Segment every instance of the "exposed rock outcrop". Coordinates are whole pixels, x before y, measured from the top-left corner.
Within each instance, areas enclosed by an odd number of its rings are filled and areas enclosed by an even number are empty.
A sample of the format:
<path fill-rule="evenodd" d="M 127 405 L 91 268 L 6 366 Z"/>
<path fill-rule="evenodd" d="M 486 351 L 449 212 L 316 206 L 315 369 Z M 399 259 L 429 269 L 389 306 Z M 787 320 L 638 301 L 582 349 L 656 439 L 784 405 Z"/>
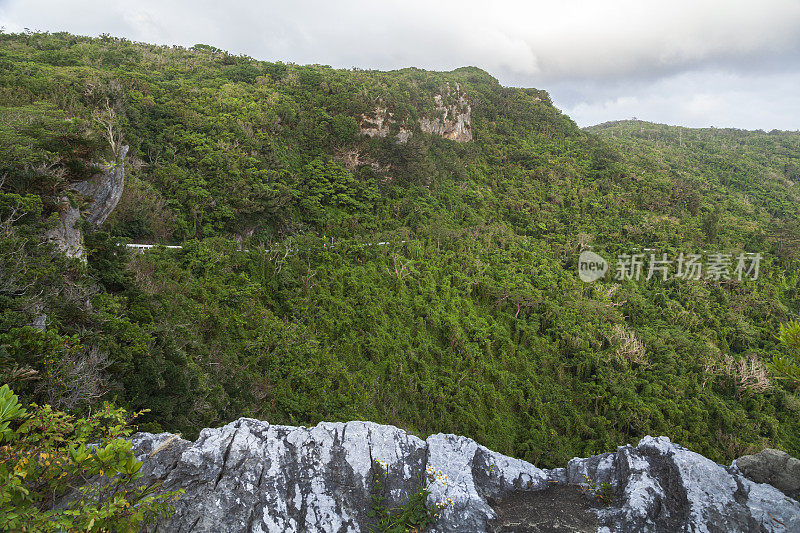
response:
<path fill-rule="evenodd" d="M 105 171 L 88 180 L 73 185 L 72 189 L 78 192 L 85 197 L 92 200 L 86 210 L 86 220 L 93 225 L 99 225 L 103 223 L 117 205 L 122 195 L 124 187 L 124 163 L 129 147 L 126 145 L 121 147 L 120 153 L 116 161 Z"/>
<path fill-rule="evenodd" d="M 609 483 L 619 501 L 598 511 L 601 523 L 609 531 L 742 531 L 800 531 L 800 503 L 787 497 L 770 485 L 753 483 L 732 467 L 723 467 L 704 457 L 672 443 L 665 437 L 644 437 L 636 447 L 622 446 L 615 452 L 584 459 L 574 459 L 566 466 L 566 482 L 579 483 L 586 476 L 598 485 Z"/>
<path fill-rule="evenodd" d="M 117 161 L 109 166 L 107 170 L 99 173 L 90 179 L 72 185 L 71 189 L 79 193 L 90 202 L 85 209 L 85 217 L 88 222 L 96 226 L 102 224 L 118 204 L 124 188 L 124 160 L 129 147 L 122 146 Z M 46 237 L 50 242 L 54 242 L 69 258 L 84 258 L 83 234 L 78 226 L 81 215 L 80 210 L 72 205 L 67 197 L 63 197 L 61 201 L 61 206 L 57 226 L 46 233 Z"/>
<path fill-rule="evenodd" d="M 362 135 L 384 137 L 388 136 L 391 131 L 390 126 L 395 122 L 393 113 L 389 111 L 384 107 L 378 106 L 371 116 L 363 115 L 361 117 L 360 132 Z M 395 140 L 399 143 L 406 143 L 412 135 L 411 130 L 401 125 L 398 130 L 395 136 Z"/>
<path fill-rule="evenodd" d="M 747 478 L 757 483 L 769 483 L 786 494 L 796 498 L 800 495 L 800 460 L 789 456 L 786 452 L 768 448 L 757 454 L 742 456 L 733 463 Z"/>
<path fill-rule="evenodd" d="M 769 485 L 750 482 L 734 467 L 723 467 L 664 438 L 645 437 L 637 446 L 621 446 L 617 451 L 585 459 L 573 459 L 566 468 L 547 470 L 491 451 L 467 438 L 440 433 L 423 440 L 394 427 L 367 422 L 323 423 L 311 428 L 273 425 L 252 419 L 241 419 L 220 428 L 203 430 L 194 444 L 170 434 L 136 434 L 133 440 L 147 481 L 163 480 L 165 489 L 184 488 L 174 516 L 160 524 L 159 531 L 353 532 L 368 531 L 375 524 L 369 514 L 376 488 L 375 475 L 385 467 L 383 492 L 390 507 L 401 506 L 431 468 L 437 474 L 430 488 L 429 505 L 445 502 L 433 530 L 438 532 L 541 531 L 655 532 L 666 531 L 800 531 L 800 504 Z M 607 503 L 604 507 L 595 495 L 602 494 Z M 539 506 L 546 506 L 546 514 L 537 511 Z"/>
<path fill-rule="evenodd" d="M 78 223 L 80 219 L 80 210 L 76 207 L 72 206 L 68 198 L 62 197 L 60 203 L 58 220 L 55 227 L 47 231 L 45 236 L 48 241 L 55 243 L 58 247 L 67 257 L 74 258 L 83 258 L 84 254 L 83 234 L 78 227 Z"/>
<path fill-rule="evenodd" d="M 419 118 L 418 123 L 421 131 L 460 142 L 472 141 L 471 106 L 458 84 L 456 84 L 454 93 L 448 83 L 439 94 L 434 95 L 435 109 L 440 116 L 429 117 L 423 116 Z M 360 131 L 361 135 L 385 137 L 391 134 L 391 126 L 395 121 L 394 114 L 385 107 L 378 105 L 371 115 L 361 115 Z M 406 143 L 413 133 L 410 126 L 401 124 L 395 138 L 398 143 Z"/>
<path fill-rule="evenodd" d="M 393 113 L 389 112 L 385 107 L 377 106 L 372 115 L 373 116 L 361 115 L 360 134 L 371 137 L 376 136 L 385 137 L 390 133 L 389 125 L 393 122 Z"/>
<path fill-rule="evenodd" d="M 466 142 L 472 140 L 471 119 L 471 107 L 466 98 L 460 91 L 460 87 L 456 83 L 456 102 L 448 105 L 443 104 L 443 94 L 435 95 L 436 110 L 444 115 L 440 118 L 431 119 L 426 117 L 420 118 L 420 127 L 422 131 L 460 142 Z M 446 95 L 449 96 L 449 87 Z"/>

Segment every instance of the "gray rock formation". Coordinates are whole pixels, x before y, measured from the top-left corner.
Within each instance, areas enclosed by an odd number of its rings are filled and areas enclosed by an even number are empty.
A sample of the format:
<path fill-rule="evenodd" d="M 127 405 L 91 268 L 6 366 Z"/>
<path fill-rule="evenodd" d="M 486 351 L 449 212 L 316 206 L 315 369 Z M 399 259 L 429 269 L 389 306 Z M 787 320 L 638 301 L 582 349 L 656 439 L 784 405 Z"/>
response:
<path fill-rule="evenodd" d="M 734 466 L 738 468 L 747 478 L 757 483 L 768 483 L 796 499 L 800 493 L 800 460 L 790 456 L 785 452 L 773 449 L 766 449 L 759 453 L 741 457 L 734 462 Z"/>
<path fill-rule="evenodd" d="M 701 531 L 705 532 L 800 531 L 800 503 L 788 498 L 770 485 L 753 483 L 732 467 L 726 468 L 700 455 L 672 443 L 665 437 L 644 437 L 636 447 L 622 446 L 615 452 L 584 459 L 573 459 L 567 466 L 565 477 L 568 483 L 578 483 L 588 478 L 598 485 L 605 483 L 612 488 L 616 499 L 611 505 L 597 511 L 602 527 L 597 531 Z"/>
<path fill-rule="evenodd" d="M 71 189 L 79 193 L 90 202 L 85 209 L 85 217 L 88 222 L 94 225 L 99 225 L 103 223 L 119 202 L 124 188 L 124 159 L 129 149 L 127 145 L 121 148 L 118 160 L 105 171 L 97 174 L 90 179 L 72 185 Z M 84 259 L 83 235 L 78 225 L 81 215 L 80 209 L 72 206 L 69 200 L 65 196 L 61 201 L 61 208 L 57 225 L 46 233 L 47 240 L 56 244 L 68 257 Z"/>
<path fill-rule="evenodd" d="M 621 446 L 616 452 L 570 461 L 566 468 L 544 471 L 526 462 L 495 453 L 465 437 L 437 433 L 424 441 L 394 427 L 367 422 L 323 423 L 311 428 L 273 425 L 252 419 L 241 419 L 220 428 L 203 430 L 194 444 L 170 434 L 136 434 L 133 439 L 147 481 L 162 480 L 164 489 L 185 489 L 173 516 L 159 525 L 159 531 L 348 532 L 370 531 L 374 523 L 369 515 L 378 471 L 385 471 L 382 491 L 390 508 L 402 505 L 428 471 L 434 474 L 428 505 L 444 504 L 433 532 L 546 531 L 651 532 L 672 531 L 778 532 L 800 530 L 800 504 L 769 485 L 750 482 L 734 467 L 726 468 L 670 442 L 667 438 L 646 437 L 636 446 Z M 596 495 L 603 495 L 607 505 L 602 505 Z"/>
<path fill-rule="evenodd" d="M 78 208 L 72 206 L 67 198 L 65 197 L 61 199 L 58 220 L 55 227 L 46 232 L 45 237 L 49 242 L 53 242 L 67 257 L 74 258 L 83 258 L 84 254 L 83 235 L 78 227 L 78 223 L 80 219 L 80 212 Z"/>
<path fill-rule="evenodd" d="M 92 201 L 86 209 L 86 220 L 93 225 L 101 225 L 115 208 L 121 198 L 124 187 L 124 160 L 129 148 L 126 144 L 121 149 L 117 161 L 111 164 L 108 169 L 89 180 L 80 182 L 72 186 L 71 188 Z"/>

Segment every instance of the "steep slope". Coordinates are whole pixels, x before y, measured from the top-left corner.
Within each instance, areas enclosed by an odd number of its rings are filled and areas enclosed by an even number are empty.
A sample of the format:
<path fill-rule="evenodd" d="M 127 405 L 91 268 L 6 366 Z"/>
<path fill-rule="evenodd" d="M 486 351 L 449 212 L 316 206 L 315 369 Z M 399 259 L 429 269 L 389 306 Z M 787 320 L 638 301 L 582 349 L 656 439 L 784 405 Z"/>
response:
<path fill-rule="evenodd" d="M 796 254 L 798 247 L 796 221 L 800 196 L 800 132 L 773 131 L 769 132 L 711 128 L 701 129 L 655 124 L 642 121 L 618 121 L 585 128 L 589 132 L 602 136 L 632 165 L 645 169 L 648 173 L 661 179 L 669 179 L 688 205 L 696 205 L 701 195 L 727 206 L 739 217 L 762 221 L 762 229 L 772 237 L 778 237 L 780 243 L 777 251 L 783 254 Z"/>
<path fill-rule="evenodd" d="M 580 130 L 553 106 L 545 91 L 503 87 L 487 73 L 470 67 L 444 73 L 407 69 L 390 73 L 255 61 L 200 44 L 189 49 L 60 34 L 2 34 L 0 38 L 0 150 L 3 277 L 0 282 L 0 372 L 25 398 L 83 410 L 103 397 L 149 412 L 142 417 L 144 429 L 178 431 L 193 438 L 200 430 L 248 415 L 293 425 L 362 418 L 396 425 L 416 434 L 458 433 L 498 451 L 546 466 L 562 465 L 571 457 L 600 453 L 647 435 L 664 435 L 719 462 L 769 446 L 800 454 L 796 388 L 770 378 L 766 363 L 783 350 L 774 337 L 777 325 L 798 315 L 797 220 L 792 133 L 738 156 L 737 170 L 710 174 L 690 160 L 726 162 L 737 150 L 713 152 L 730 141 L 712 132 L 689 150 L 685 136 L 641 148 Z M 609 258 L 644 247 L 670 254 L 715 251 L 763 254 L 760 279 L 642 280 L 580 282 L 576 272 L 579 253 L 590 248 Z M 86 199 L 68 191 L 128 145 L 124 193 L 98 231 L 86 230 L 87 266 L 83 267 L 40 244 L 40 236 L 66 208 L 87 210 Z M 133 257 L 119 244 L 130 241 L 183 244 L 181 251 L 158 249 Z"/>

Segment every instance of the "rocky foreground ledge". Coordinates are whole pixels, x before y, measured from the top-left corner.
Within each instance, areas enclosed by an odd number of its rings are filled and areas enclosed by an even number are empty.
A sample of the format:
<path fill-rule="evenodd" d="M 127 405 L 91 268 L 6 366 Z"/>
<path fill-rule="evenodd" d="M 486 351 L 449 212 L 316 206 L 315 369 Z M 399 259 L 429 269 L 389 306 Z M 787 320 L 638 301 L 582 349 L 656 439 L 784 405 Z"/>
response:
<path fill-rule="evenodd" d="M 644 532 L 752 532 L 800 531 L 800 504 L 769 484 L 750 482 L 735 465 L 727 468 L 671 442 L 667 437 L 644 437 L 637 446 L 621 446 L 614 452 L 570 461 L 564 469 L 542 470 L 526 462 L 495 453 L 467 438 L 441 433 L 422 440 L 397 428 L 368 422 L 323 423 L 311 428 L 273 425 L 244 417 L 221 428 L 203 430 L 195 443 L 170 434 L 138 433 L 133 439 L 147 481 L 161 480 L 165 489 L 185 489 L 174 516 L 159 525 L 158 531 L 174 532 L 368 532 L 374 524 L 369 516 L 377 469 L 386 468 L 383 490 L 389 506 L 402 506 L 430 467 L 440 474 L 430 488 L 429 503 L 447 502 L 433 530 L 440 532 L 527 532 L 550 531 Z M 593 484 L 608 503 L 604 504 L 586 484 Z"/>

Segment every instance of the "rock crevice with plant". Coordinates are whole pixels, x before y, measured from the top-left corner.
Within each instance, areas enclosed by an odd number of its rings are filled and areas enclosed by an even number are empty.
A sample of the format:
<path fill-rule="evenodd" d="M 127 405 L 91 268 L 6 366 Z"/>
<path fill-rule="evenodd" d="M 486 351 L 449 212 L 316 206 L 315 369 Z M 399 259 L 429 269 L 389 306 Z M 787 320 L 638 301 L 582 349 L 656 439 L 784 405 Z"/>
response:
<path fill-rule="evenodd" d="M 751 481 L 735 466 L 725 467 L 671 442 L 667 437 L 645 437 L 636 445 L 621 446 L 614 452 L 570 461 L 565 467 L 547 470 L 489 450 L 469 438 L 440 433 L 423 440 L 397 428 L 368 422 L 322 423 L 314 427 L 291 427 L 243 418 L 219 428 L 203 430 L 195 443 L 170 434 L 139 433 L 133 436 L 134 449 L 143 463 L 144 480 L 161 482 L 166 490 L 184 489 L 173 516 L 161 522 L 158 531 L 296 531 L 319 532 L 346 531 L 429 531 L 448 532 L 517 531 L 537 524 L 509 522 L 506 500 L 523 497 L 514 505 L 536 507 L 523 498 L 547 494 L 558 487 L 581 486 L 585 496 L 581 507 L 572 509 L 573 502 L 562 502 L 576 518 L 596 525 L 595 531 L 623 532 L 698 530 L 721 531 L 794 531 L 800 528 L 800 504 L 770 485 Z"/>

